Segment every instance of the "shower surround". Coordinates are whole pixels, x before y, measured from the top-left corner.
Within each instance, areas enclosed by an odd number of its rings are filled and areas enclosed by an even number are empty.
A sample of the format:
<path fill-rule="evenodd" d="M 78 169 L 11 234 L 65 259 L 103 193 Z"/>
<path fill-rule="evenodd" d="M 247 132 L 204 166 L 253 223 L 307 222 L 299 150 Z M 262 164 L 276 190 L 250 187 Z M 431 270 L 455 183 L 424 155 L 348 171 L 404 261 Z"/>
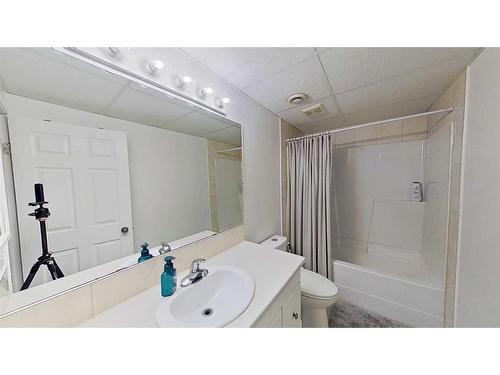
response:
<path fill-rule="evenodd" d="M 332 226 L 334 266 L 334 278 L 345 301 L 410 326 L 434 327 L 454 326 L 455 283 L 460 199 L 460 187 L 466 75 L 465 70 L 435 102 L 430 111 L 454 106 L 454 112 L 404 120 L 334 134 L 334 189 L 339 189 L 352 201 L 341 201 L 332 193 Z M 304 134 L 282 120 L 281 131 L 281 151 L 284 156 L 287 139 Z M 412 181 L 422 181 L 424 185 L 424 203 L 409 202 Z M 364 156 L 371 167 L 356 170 L 355 166 Z M 286 196 L 286 179 L 282 179 L 283 196 Z M 373 174 L 375 165 L 383 175 Z M 282 175 L 287 165 L 282 158 Z M 358 193 L 360 200 L 352 199 Z M 379 160 L 378 168 L 374 161 Z"/>
<path fill-rule="evenodd" d="M 452 124 L 437 127 L 428 134 L 428 126 L 431 116 L 416 119 L 399 121 L 387 125 L 356 130 L 350 134 L 337 133 L 337 144 L 334 150 L 332 205 L 332 226 L 334 265 L 334 277 L 342 298 L 349 302 L 371 311 L 411 326 L 440 327 L 444 326 L 444 295 L 445 285 L 452 140 Z M 411 202 L 411 188 L 414 181 L 422 182 L 424 187 L 424 202 Z"/>

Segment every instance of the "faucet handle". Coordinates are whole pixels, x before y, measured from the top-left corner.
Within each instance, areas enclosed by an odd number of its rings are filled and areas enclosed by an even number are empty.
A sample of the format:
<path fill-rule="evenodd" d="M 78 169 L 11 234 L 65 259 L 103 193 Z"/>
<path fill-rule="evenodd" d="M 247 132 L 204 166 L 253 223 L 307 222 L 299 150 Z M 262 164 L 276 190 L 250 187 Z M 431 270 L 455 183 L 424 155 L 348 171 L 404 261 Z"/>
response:
<path fill-rule="evenodd" d="M 171 251 L 171 247 L 167 242 L 163 241 L 161 243 L 161 248 L 159 250 L 159 254 L 162 255 L 166 253 Z"/>
<path fill-rule="evenodd" d="M 193 260 L 191 264 L 191 273 L 192 273 L 200 271 L 199 267 L 200 263 L 202 263 L 206 261 L 207 260 L 202 258 L 198 258 L 194 260 Z"/>

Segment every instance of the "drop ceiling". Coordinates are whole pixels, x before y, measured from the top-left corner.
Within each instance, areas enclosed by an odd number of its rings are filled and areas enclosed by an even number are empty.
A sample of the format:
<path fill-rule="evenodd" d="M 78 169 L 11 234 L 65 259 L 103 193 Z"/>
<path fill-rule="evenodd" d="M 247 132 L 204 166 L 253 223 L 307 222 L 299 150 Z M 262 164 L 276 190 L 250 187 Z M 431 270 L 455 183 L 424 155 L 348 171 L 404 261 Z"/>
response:
<path fill-rule="evenodd" d="M 288 122 L 305 132 L 314 132 L 349 125 L 418 113 L 428 109 L 479 52 L 480 48 L 182 48 L 185 52 L 237 88 Z M 326 112 L 310 118 L 300 110 L 318 103 L 323 103 Z M 291 105 L 287 100 L 289 96 L 296 93 L 308 94 L 308 100 L 300 105 Z"/>
<path fill-rule="evenodd" d="M 480 50 L 479 48 L 182 48 L 183 52 L 259 103 L 304 132 L 315 132 L 342 126 L 406 115 L 424 111 L 430 107 Z M 47 48 L 0 48 L 0 89 L 10 93 L 96 113 L 215 139 L 239 145 L 238 128 L 231 129 L 231 124 L 204 118 L 191 108 L 170 103 L 167 98 L 118 76 L 107 73 L 88 64 L 77 61 Z M 326 111 L 313 117 L 306 116 L 301 110 L 321 102 Z M 292 105 L 286 100 L 294 93 L 306 93 L 308 98 L 302 105 Z M 164 53 L 172 58 L 176 57 L 175 48 L 158 48 L 158 54 Z"/>
<path fill-rule="evenodd" d="M 108 73 L 98 68 L 59 53 L 51 48 L 0 48 L 0 91 L 63 106 L 153 126 L 241 146 L 241 129 L 232 122 L 215 115 L 209 115 L 198 111 L 187 105 L 182 105 L 151 89 L 141 86 L 122 77 Z"/>

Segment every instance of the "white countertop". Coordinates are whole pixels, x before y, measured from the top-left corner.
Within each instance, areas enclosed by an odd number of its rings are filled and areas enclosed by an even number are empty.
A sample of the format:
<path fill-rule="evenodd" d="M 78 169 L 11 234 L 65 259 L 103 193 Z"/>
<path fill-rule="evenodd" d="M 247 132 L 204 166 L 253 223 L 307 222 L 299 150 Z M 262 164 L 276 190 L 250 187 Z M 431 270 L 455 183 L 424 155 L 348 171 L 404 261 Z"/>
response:
<path fill-rule="evenodd" d="M 304 261 L 302 257 L 247 241 L 244 241 L 207 260 L 203 267 L 209 270 L 211 266 L 228 265 L 238 267 L 250 273 L 255 281 L 255 291 L 253 299 L 248 308 L 237 318 L 225 327 L 250 327 L 255 323 L 292 277 L 300 268 Z M 109 309 L 87 321 L 82 323 L 79 327 L 157 327 L 156 320 L 156 311 L 158 306 L 164 299 L 160 293 L 160 284 L 157 285 Z M 182 272 L 177 272 L 178 283 L 188 273 L 187 269 Z"/>

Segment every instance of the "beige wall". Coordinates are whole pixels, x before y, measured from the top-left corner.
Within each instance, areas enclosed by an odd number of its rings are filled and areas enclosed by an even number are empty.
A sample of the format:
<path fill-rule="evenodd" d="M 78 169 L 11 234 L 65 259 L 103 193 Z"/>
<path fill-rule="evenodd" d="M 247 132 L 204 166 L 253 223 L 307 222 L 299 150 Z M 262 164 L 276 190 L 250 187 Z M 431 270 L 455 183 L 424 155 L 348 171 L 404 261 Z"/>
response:
<path fill-rule="evenodd" d="M 445 290 L 445 327 L 453 327 L 454 317 L 455 293 L 456 279 L 458 230 L 460 206 L 460 178 L 462 167 L 461 163 L 462 157 L 463 130 L 464 120 L 465 92 L 466 72 L 464 71 L 446 90 L 436 102 L 432 106 L 429 110 L 434 110 L 454 106 L 455 110 L 446 116 L 438 115 L 434 115 L 430 118 L 428 131 L 431 136 L 439 127 L 446 126 L 452 126 L 453 130 L 452 159 L 450 193 L 450 200 L 448 222 L 448 233 L 446 263 Z"/>

